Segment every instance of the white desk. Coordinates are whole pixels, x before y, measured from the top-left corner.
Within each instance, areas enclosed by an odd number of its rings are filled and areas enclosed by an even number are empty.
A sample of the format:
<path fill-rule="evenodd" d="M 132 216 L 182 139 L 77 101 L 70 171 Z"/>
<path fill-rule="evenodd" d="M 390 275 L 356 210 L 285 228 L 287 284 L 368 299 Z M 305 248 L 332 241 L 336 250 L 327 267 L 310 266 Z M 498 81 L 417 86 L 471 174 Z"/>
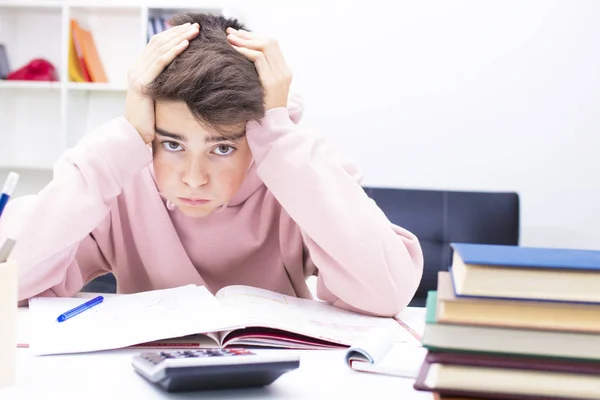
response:
<path fill-rule="evenodd" d="M 151 385 L 135 373 L 131 366 L 131 357 L 141 351 L 128 349 L 83 354 L 33 357 L 27 349 L 17 349 L 17 383 L 12 387 L 0 390 L 0 400 L 58 399 L 62 400 L 79 399 L 145 399 L 343 399 L 415 399 L 432 400 L 432 394 L 415 391 L 412 387 L 415 380 L 403 378 L 355 372 L 344 363 L 344 350 L 328 350 L 298 351 L 301 357 L 299 369 L 286 373 L 272 384 L 265 388 L 171 394 Z M 403 320 L 421 334 L 424 326 L 424 309 L 408 309 L 401 316 Z M 27 324 L 26 313 L 20 309 L 20 328 Z M 267 351 L 291 351 L 287 350 L 262 350 Z"/>

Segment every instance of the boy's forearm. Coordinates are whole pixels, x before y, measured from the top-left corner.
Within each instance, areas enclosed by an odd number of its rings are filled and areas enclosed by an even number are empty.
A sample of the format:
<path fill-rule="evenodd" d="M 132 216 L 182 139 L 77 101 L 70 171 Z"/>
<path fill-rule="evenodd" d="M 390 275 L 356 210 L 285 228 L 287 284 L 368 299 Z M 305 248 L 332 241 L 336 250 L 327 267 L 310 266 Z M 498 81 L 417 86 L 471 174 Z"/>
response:
<path fill-rule="evenodd" d="M 47 289 L 62 281 L 72 263 L 78 244 L 108 216 L 111 203 L 129 181 L 145 166 L 151 161 L 151 154 L 135 130 L 122 119 L 117 119 L 105 125 L 85 138 L 73 149 L 66 152 L 56 164 L 53 179 L 39 194 L 15 199 L 9 204 L 0 221 L 0 240 L 9 237 L 17 241 L 10 258 L 18 261 L 20 277 L 20 298 L 25 298 Z"/>
<path fill-rule="evenodd" d="M 342 306 L 346 304 L 370 313 L 381 315 L 394 315 L 407 305 L 414 294 L 421 278 L 423 263 L 421 248 L 416 237 L 406 230 L 393 226 L 384 214 L 366 194 L 358 183 L 358 171 L 352 165 L 343 162 L 336 152 L 323 142 L 301 131 L 288 117 L 286 109 L 281 108 L 268 111 L 262 125 L 252 124 L 248 127 L 248 140 L 258 167 L 258 173 L 289 215 L 299 226 L 303 233 L 312 258 L 319 271 L 319 281 L 324 299 Z"/>

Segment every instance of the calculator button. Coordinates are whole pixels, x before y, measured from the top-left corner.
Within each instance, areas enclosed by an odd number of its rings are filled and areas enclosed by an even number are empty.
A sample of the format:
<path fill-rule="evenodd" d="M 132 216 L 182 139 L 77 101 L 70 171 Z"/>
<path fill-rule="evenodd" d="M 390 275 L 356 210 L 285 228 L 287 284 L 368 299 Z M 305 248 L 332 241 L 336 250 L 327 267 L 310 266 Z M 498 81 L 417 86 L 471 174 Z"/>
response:
<path fill-rule="evenodd" d="M 207 355 L 206 350 L 202 349 L 203 350 L 195 350 L 191 351 L 194 355 L 194 357 L 202 358 L 203 357 L 207 357 Z"/>
<path fill-rule="evenodd" d="M 230 353 L 234 355 L 250 355 L 255 354 L 250 351 L 246 349 L 229 349 Z"/>
<path fill-rule="evenodd" d="M 151 352 L 146 352 L 148 353 L 142 353 L 141 356 L 142 358 L 155 365 L 161 362 L 166 358 L 160 354 Z"/>
<path fill-rule="evenodd" d="M 174 359 L 181 358 L 185 358 L 186 356 L 185 351 L 168 351 L 161 354 L 164 354 L 166 358 L 170 358 Z"/>
<path fill-rule="evenodd" d="M 228 357 L 244 355 L 252 355 L 256 354 L 244 348 L 236 348 L 232 349 L 201 349 L 193 350 L 171 351 L 165 351 L 145 357 L 150 361 L 156 363 L 166 359 L 196 358 L 215 357 Z"/>

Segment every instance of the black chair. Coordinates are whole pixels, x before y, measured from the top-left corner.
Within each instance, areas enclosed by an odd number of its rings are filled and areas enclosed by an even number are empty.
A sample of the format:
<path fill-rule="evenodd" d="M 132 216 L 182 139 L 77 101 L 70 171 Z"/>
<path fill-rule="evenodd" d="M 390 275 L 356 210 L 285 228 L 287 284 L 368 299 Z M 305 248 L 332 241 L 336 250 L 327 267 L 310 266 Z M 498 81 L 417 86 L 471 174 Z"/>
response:
<path fill-rule="evenodd" d="M 383 188 L 365 187 L 366 192 L 384 212 L 391 222 L 407 229 L 418 237 L 424 254 L 424 272 L 419 288 L 409 306 L 425 306 L 427 291 L 437 289 L 437 272 L 443 270 L 447 270 L 451 263 L 452 253 L 449 243 L 454 242 L 518 245 L 520 224 L 520 206 L 518 193 L 509 192 L 476 192 Z"/>
<path fill-rule="evenodd" d="M 111 273 L 108 273 L 97 277 L 91 281 L 86 284 L 81 290 L 81 292 L 106 293 L 116 293 L 116 288 L 117 284 L 115 276 Z"/>

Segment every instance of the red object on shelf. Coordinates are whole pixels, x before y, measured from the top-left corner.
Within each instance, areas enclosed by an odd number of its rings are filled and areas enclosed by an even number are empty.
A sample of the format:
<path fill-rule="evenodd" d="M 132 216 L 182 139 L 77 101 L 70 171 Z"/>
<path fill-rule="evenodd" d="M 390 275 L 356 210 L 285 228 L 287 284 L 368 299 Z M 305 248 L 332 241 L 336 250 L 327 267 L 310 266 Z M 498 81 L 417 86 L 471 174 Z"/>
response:
<path fill-rule="evenodd" d="M 8 74 L 6 78 L 8 80 L 16 80 L 39 81 L 58 81 L 58 75 L 55 67 L 49 62 L 43 59 L 34 59 L 24 66 Z"/>

